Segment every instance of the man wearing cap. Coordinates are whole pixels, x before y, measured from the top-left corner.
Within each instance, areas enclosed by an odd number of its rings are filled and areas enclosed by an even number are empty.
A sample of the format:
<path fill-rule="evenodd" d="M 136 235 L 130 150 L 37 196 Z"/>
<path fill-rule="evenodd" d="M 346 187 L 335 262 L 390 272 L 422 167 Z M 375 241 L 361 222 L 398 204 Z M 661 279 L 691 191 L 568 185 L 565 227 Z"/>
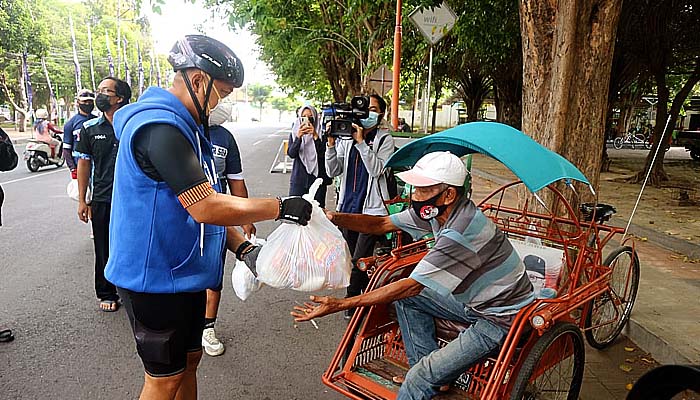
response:
<path fill-rule="evenodd" d="M 417 239 L 432 231 L 436 242 L 408 277 L 358 296 L 342 299 L 324 296 L 311 296 L 312 303 L 297 307 L 292 313 L 296 321 L 304 321 L 350 308 L 395 302 L 398 319 L 410 367 L 406 377 L 396 377 L 395 382 L 402 383 L 397 399 L 430 399 L 450 384 L 472 365 L 501 346 L 517 312 L 534 299 L 533 289 L 518 255 L 505 236 L 490 219 L 485 216 L 465 194 L 464 183 L 468 172 L 460 159 L 448 152 L 434 152 L 422 157 L 411 170 L 397 174 L 401 179 L 415 187 L 410 209 L 400 213 L 385 217 L 327 212 L 329 219 L 339 226 L 362 232 L 380 234 L 401 229 Z M 470 324 L 454 341 L 442 348 L 437 348 L 434 317 Z"/>
<path fill-rule="evenodd" d="M 208 129 L 209 112 L 225 97 L 243 83 L 243 68 L 237 56 L 224 44 L 203 35 L 189 35 L 175 43 L 168 58 L 176 74 L 170 89 L 149 87 L 137 101 L 120 109 L 114 116 L 115 133 L 120 143 L 116 159 L 110 231 L 110 256 L 104 276 L 116 286 L 129 317 L 137 350 L 146 371 L 140 399 L 197 399 L 197 368 L 202 355 L 202 336 L 205 317 L 206 289 L 218 287 L 223 277 L 222 253 L 226 247 L 235 252 L 238 259 L 243 259 L 255 249 L 232 227 L 272 219 L 285 219 L 305 225 L 311 216 L 311 204 L 299 197 L 282 199 L 248 199 L 221 194 Z"/>
<path fill-rule="evenodd" d="M 64 124 L 63 131 L 63 154 L 73 179 L 77 179 L 77 158 L 73 157 L 72 153 L 80 131 L 83 125 L 83 123 L 95 117 L 92 113 L 94 106 L 95 95 L 89 89 L 81 89 L 76 96 L 76 101 L 78 109 L 78 113 L 74 115 Z"/>

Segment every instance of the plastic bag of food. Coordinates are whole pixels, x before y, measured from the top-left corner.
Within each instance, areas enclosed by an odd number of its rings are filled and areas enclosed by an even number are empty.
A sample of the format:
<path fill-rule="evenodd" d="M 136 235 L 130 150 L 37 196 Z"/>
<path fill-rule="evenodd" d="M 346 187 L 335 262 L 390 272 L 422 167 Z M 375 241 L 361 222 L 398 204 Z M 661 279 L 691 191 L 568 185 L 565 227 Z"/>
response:
<path fill-rule="evenodd" d="M 67 186 L 66 190 L 68 197 L 75 201 L 79 201 L 79 194 L 78 179 L 71 179 Z M 89 185 L 86 190 L 86 202 L 90 202 L 92 198 L 92 191 Z"/>
<path fill-rule="evenodd" d="M 262 284 L 244 262 L 237 260 L 232 272 L 232 286 L 237 297 L 244 301 L 254 292 L 258 291 L 262 286 Z M 248 240 L 255 245 L 262 245 L 266 242 L 264 239 L 258 239 L 254 236 Z"/>
<path fill-rule="evenodd" d="M 257 259 L 256 268 L 259 281 L 276 288 L 288 288 L 300 291 L 314 291 L 347 287 L 349 283 L 351 268 L 351 258 L 349 249 L 339 229 L 330 222 L 314 198 L 316 191 L 323 180 L 317 179 L 310 189 L 309 193 L 303 196 L 308 201 L 312 203 L 313 207 L 311 218 L 307 226 L 303 226 L 291 223 L 284 223 L 268 236 L 266 245 L 262 248 Z"/>

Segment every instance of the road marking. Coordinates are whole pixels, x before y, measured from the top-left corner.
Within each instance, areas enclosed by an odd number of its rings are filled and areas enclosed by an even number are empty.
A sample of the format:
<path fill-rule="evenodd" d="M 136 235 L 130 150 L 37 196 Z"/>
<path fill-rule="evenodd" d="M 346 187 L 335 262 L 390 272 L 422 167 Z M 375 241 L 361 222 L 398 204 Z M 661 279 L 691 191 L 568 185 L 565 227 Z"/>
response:
<path fill-rule="evenodd" d="M 22 181 L 39 177 L 51 174 L 58 172 L 65 171 L 63 168 L 59 168 L 55 170 L 34 175 L 27 177 L 16 179 L 4 182 L 0 182 L 0 185 L 5 185 Z"/>

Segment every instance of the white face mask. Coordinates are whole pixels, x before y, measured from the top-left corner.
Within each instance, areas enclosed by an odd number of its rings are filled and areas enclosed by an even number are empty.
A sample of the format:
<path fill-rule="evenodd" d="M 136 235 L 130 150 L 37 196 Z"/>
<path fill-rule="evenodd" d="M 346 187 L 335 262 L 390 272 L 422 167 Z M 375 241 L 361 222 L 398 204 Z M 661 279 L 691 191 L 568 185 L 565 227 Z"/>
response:
<path fill-rule="evenodd" d="M 231 115 L 232 111 L 232 106 L 228 103 L 220 102 L 215 108 L 211 110 L 209 117 L 209 126 L 218 126 L 228 121 Z"/>

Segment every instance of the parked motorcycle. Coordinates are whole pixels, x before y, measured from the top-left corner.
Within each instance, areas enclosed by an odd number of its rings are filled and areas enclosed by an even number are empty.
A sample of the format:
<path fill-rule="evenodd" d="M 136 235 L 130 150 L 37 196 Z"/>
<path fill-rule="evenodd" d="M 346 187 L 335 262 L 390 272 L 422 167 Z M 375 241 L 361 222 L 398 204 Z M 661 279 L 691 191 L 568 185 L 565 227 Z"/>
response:
<path fill-rule="evenodd" d="M 62 147 L 63 143 L 56 147 L 54 154 L 54 157 L 51 157 L 52 152 L 49 144 L 45 142 L 32 139 L 30 139 L 25 147 L 24 156 L 28 170 L 32 172 L 37 172 L 42 166 L 55 165 L 60 168 L 64 165 L 65 161 L 63 154 Z M 52 134 L 53 137 L 61 141 L 61 138 L 56 134 Z"/>

